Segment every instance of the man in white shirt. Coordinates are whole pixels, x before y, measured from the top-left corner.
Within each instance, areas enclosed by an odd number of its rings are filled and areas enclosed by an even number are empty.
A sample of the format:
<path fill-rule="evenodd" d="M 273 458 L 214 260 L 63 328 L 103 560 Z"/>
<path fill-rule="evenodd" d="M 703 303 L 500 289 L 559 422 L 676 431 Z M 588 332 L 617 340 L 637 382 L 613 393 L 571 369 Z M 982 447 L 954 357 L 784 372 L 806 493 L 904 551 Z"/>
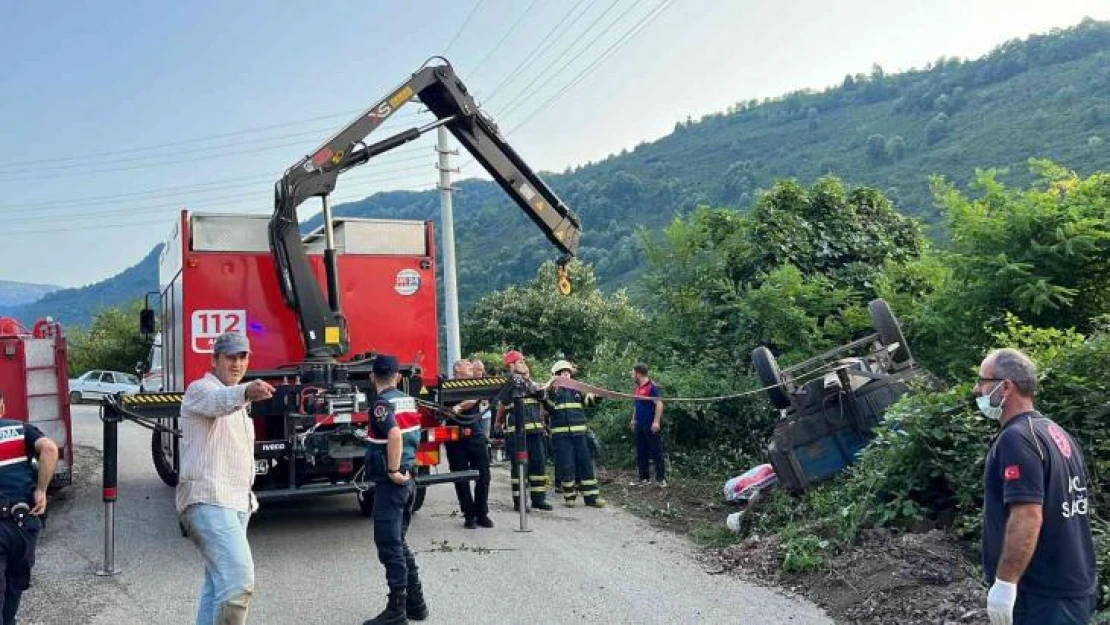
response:
<path fill-rule="evenodd" d="M 261 380 L 241 383 L 249 363 L 250 347 L 246 335 L 226 332 L 218 337 L 213 344 L 213 366 L 211 371 L 189 385 L 182 402 L 180 423 L 182 432 L 180 477 L 176 492 L 176 508 L 189 537 L 199 549 L 205 561 L 205 573 L 196 620 L 196 625 L 237 625 L 245 623 L 254 589 L 254 565 L 246 533 L 249 517 L 258 507 L 252 490 L 254 475 L 254 427 L 247 410 L 250 403 L 271 398 L 274 387 Z"/>

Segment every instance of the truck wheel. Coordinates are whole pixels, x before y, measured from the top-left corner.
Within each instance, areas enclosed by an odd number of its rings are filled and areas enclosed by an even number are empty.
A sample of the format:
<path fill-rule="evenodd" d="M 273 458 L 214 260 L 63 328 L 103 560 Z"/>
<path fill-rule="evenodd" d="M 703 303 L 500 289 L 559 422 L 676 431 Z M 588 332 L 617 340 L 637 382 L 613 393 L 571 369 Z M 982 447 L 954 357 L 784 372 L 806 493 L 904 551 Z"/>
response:
<path fill-rule="evenodd" d="M 868 307 L 874 325 L 878 333 L 881 343 L 885 346 L 897 343 L 898 347 L 891 355 L 893 362 L 897 364 L 905 363 L 911 359 L 911 353 L 899 323 L 886 302 L 881 299 L 876 299 L 869 302 Z"/>
<path fill-rule="evenodd" d="M 767 389 L 768 397 L 775 408 L 782 409 L 790 407 L 790 399 L 787 393 L 780 370 L 773 355 L 766 346 L 758 346 L 752 353 L 753 364 L 762 387 L 772 387 Z"/>
<path fill-rule="evenodd" d="M 71 405 L 79 405 L 82 401 L 82 394 L 78 391 L 72 391 L 69 396 Z"/>
<path fill-rule="evenodd" d="M 158 475 L 167 486 L 175 487 L 178 483 L 178 471 L 175 466 L 174 449 L 174 434 L 167 432 L 156 430 L 152 434 L 152 440 L 151 447 L 153 464 Z"/>
<path fill-rule="evenodd" d="M 361 515 L 368 518 L 372 516 L 374 505 L 374 497 L 372 488 L 369 488 L 364 491 L 358 491 L 356 495 Z"/>
<path fill-rule="evenodd" d="M 422 507 L 425 501 L 426 493 L 426 487 L 419 487 L 418 486 L 413 505 L 413 512 L 419 511 Z M 430 474 L 430 467 L 417 467 L 417 475 L 426 475 Z"/>

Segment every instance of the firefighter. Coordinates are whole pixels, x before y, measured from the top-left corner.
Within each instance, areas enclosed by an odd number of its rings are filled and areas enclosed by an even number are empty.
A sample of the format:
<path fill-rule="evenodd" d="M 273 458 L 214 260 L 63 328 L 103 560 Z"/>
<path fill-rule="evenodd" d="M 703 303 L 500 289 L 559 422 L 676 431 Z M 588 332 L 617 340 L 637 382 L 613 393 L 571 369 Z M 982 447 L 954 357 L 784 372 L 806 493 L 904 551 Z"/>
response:
<path fill-rule="evenodd" d="M 0 569 L 3 573 L 0 586 L 0 611 L 4 625 L 14 624 L 23 592 L 29 587 L 37 539 L 42 528 L 47 504 L 47 490 L 53 477 L 59 452 L 56 444 L 31 423 L 5 418 L 4 394 L 0 393 L 0 492 L 0 550 L 5 556 Z M 37 458 L 37 467 L 31 462 Z"/>
<path fill-rule="evenodd" d="M 568 388 L 549 388 L 548 396 L 552 404 L 551 419 L 551 434 L 556 456 L 557 473 L 562 476 L 562 488 L 566 505 L 571 508 L 575 505 L 577 494 L 582 494 L 585 505 L 597 508 L 604 507 L 606 502 L 600 498 L 598 482 L 595 475 L 593 460 L 588 440 L 585 407 L 593 402 L 593 396 Z M 551 372 L 556 378 L 569 379 L 574 371 L 572 363 L 561 359 L 552 366 Z"/>
<path fill-rule="evenodd" d="M 373 532 L 379 560 L 385 567 L 389 593 L 386 609 L 373 619 L 365 621 L 363 625 L 386 625 L 407 623 L 408 619 L 423 620 L 428 617 L 428 609 L 424 599 L 414 556 L 405 539 L 411 516 L 416 490 L 412 476 L 417 446 L 420 441 L 420 419 L 414 399 L 395 388 L 400 379 L 398 362 L 394 356 L 382 354 L 376 356 L 372 365 L 373 382 L 378 396 L 372 407 L 368 435 L 370 444 L 366 454 L 367 474 L 374 484 Z"/>
<path fill-rule="evenodd" d="M 528 462 L 527 469 L 531 507 L 535 509 L 549 511 L 554 508 L 546 500 L 547 481 L 544 442 L 544 428 L 540 412 L 540 400 L 538 396 L 542 394 L 530 381 L 530 371 L 521 352 L 513 350 L 504 354 L 504 362 L 509 368 L 510 374 L 517 374 L 528 378 L 533 391 L 523 399 L 524 416 Z M 495 421 L 495 428 L 505 431 L 505 442 L 509 457 L 515 460 L 515 420 L 512 415 L 513 408 L 512 385 L 508 384 L 500 396 Z M 514 465 L 511 482 L 514 505 L 514 510 L 519 511 L 521 485 Z M 506 420 L 507 415 L 510 420 L 506 427 Z"/>

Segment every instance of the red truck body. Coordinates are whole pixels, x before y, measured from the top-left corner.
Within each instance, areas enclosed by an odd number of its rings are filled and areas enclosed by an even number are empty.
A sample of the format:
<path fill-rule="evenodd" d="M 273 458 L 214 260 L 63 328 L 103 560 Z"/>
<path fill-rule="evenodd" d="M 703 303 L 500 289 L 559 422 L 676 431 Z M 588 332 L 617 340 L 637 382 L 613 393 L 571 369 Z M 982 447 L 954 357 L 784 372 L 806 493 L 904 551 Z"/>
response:
<path fill-rule="evenodd" d="M 72 483 L 73 449 L 67 362 L 67 344 L 61 325 L 48 318 L 40 319 L 30 331 L 13 318 L 0 318 L 0 386 L 5 398 L 6 418 L 25 421 L 34 425 L 59 446 L 59 457 L 52 483 L 52 487 L 61 487 Z"/>

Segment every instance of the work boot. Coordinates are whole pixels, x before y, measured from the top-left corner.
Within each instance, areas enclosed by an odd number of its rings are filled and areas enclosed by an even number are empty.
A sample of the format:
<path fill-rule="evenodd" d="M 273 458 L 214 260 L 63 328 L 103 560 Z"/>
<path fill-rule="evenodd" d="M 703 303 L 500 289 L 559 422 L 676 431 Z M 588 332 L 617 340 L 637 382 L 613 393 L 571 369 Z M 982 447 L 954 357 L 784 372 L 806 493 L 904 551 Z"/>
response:
<path fill-rule="evenodd" d="M 406 604 L 406 613 L 408 619 L 420 621 L 424 620 L 429 616 L 428 608 L 423 596 L 421 583 L 416 579 L 410 577 L 407 587 Z"/>
<path fill-rule="evenodd" d="M 545 511 L 549 511 L 553 510 L 553 506 L 547 502 L 545 498 L 543 499 L 537 499 L 532 502 L 532 508 Z"/>
<path fill-rule="evenodd" d="M 477 518 L 477 523 L 480 527 L 487 528 L 494 528 L 494 523 L 488 516 L 484 515 Z"/>
<path fill-rule="evenodd" d="M 607 504 L 606 500 L 599 498 L 593 498 L 595 499 L 585 501 L 586 506 L 596 508 L 604 508 Z"/>
<path fill-rule="evenodd" d="M 477 523 L 476 518 L 472 517 L 467 517 L 464 522 L 464 529 L 477 529 Z"/>
<path fill-rule="evenodd" d="M 386 608 L 374 618 L 363 622 L 363 625 L 407 625 L 408 621 L 406 614 L 406 587 L 398 587 L 390 589 Z"/>

